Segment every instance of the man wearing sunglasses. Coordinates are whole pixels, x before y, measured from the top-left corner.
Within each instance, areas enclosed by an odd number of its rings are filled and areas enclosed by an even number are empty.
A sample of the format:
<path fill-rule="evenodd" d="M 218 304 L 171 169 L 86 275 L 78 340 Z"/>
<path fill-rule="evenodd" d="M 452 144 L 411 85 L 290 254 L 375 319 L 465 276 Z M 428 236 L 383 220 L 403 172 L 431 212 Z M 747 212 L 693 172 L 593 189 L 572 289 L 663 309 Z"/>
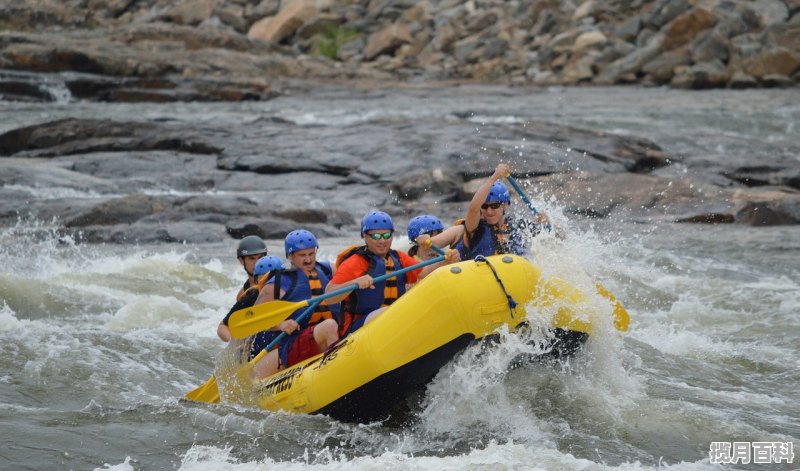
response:
<path fill-rule="evenodd" d="M 373 279 L 397 270 L 415 265 L 419 262 L 404 252 L 391 249 L 395 229 L 392 219 L 387 213 L 380 211 L 371 211 L 364 216 L 361 227 L 361 235 L 366 245 L 350 247 L 337 257 L 337 269 L 325 292 L 331 292 L 352 284 L 357 284 L 359 288 L 328 300 L 330 304 L 344 299 L 343 321 L 339 332 L 343 336 L 356 330 L 371 320 L 406 292 L 406 284 L 412 284 L 423 278 L 440 266 L 459 261 L 458 252 L 450 251 L 445 261 L 403 274 L 379 283 L 374 283 Z"/>
<path fill-rule="evenodd" d="M 505 213 L 510 203 L 510 195 L 508 189 L 500 180 L 511 174 L 509 164 L 499 163 L 492 175 L 475 193 L 469 205 L 465 219 L 459 221 L 457 225 L 449 228 L 439 235 L 431 238 L 432 242 L 439 246 L 454 244 L 454 248 L 458 250 L 462 259 L 473 259 L 479 255 L 487 256 L 508 253 L 523 255 L 527 252 L 532 237 L 538 234 L 543 226 L 550 224 L 546 213 L 538 212 L 536 222 L 523 221 L 510 221 Z M 420 236 L 418 243 L 421 247 L 426 245 L 426 236 Z"/>

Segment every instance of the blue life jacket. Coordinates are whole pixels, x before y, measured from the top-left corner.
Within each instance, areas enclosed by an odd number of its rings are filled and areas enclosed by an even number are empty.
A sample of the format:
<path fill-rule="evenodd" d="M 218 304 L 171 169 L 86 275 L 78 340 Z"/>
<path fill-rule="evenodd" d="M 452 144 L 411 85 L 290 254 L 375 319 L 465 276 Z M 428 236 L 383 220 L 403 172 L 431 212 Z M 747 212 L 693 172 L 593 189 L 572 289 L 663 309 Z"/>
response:
<path fill-rule="evenodd" d="M 319 292 L 312 290 L 309 278 L 303 270 L 294 269 L 277 272 L 274 281 L 275 299 L 282 299 L 287 301 L 298 302 L 322 295 L 332 276 L 333 271 L 329 262 L 316 262 L 315 271 L 320 283 Z M 298 320 L 299 328 L 282 339 L 279 346 L 279 357 L 281 365 L 288 366 L 288 355 L 292 346 L 299 336 L 300 332 L 319 323 L 328 318 L 333 318 L 339 322 L 339 307 L 319 304 L 311 315 L 302 320 Z M 292 313 L 291 318 L 297 321 L 298 317 L 308 308 L 304 307 Z M 282 297 L 279 295 L 283 284 L 285 293 Z"/>
<path fill-rule="evenodd" d="M 276 273 L 274 279 L 267 282 L 274 284 L 275 295 L 273 299 L 281 299 L 294 302 L 303 301 L 324 294 L 324 290 L 332 278 L 333 271 L 329 262 L 317 262 L 315 268 L 318 277 L 322 287 L 322 292 L 318 293 L 312 292 L 308 276 L 301 270 L 294 269 L 288 270 L 281 270 Z M 311 316 L 299 322 L 300 330 L 320 322 L 326 318 L 335 318 L 338 322 L 339 305 L 329 305 L 319 304 Z M 307 307 L 292 312 L 291 318 L 296 320 Z M 281 288 L 286 292 L 280 297 Z"/>
<path fill-rule="evenodd" d="M 529 237 L 537 235 L 540 231 L 538 224 L 522 220 L 513 220 L 503 228 L 492 227 L 482 218 L 476 228 L 471 234 L 466 231 L 466 226 L 462 239 L 458 241 L 454 248 L 459 251 L 462 260 L 473 259 L 479 255 L 487 256 L 501 254 L 512 253 L 518 255 L 524 255 L 529 247 Z M 504 242 L 500 241 L 502 235 L 507 235 Z M 465 221 L 463 220 L 458 223 L 465 225 Z"/>
<path fill-rule="evenodd" d="M 406 274 L 401 275 L 374 284 L 374 289 L 355 289 L 343 302 L 345 312 L 357 315 L 366 315 L 384 305 L 389 305 L 406 292 Z M 372 253 L 367 250 L 366 246 L 361 246 L 353 249 L 339 257 L 339 264 L 351 256 L 357 255 L 367 260 L 368 264 L 367 274 L 374 278 L 387 274 L 385 259 Z M 397 251 L 391 249 L 387 256 L 390 257 L 394 266 L 393 270 L 399 270 L 403 268 Z M 397 297 L 388 298 L 385 294 L 387 288 L 397 287 Z"/>

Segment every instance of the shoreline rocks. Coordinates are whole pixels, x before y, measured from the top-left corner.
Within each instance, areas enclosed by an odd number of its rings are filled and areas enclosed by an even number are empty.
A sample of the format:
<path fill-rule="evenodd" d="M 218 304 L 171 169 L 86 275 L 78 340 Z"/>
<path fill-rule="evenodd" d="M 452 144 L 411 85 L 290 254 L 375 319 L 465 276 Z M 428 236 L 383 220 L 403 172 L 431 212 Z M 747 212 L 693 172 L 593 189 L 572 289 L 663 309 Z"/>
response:
<path fill-rule="evenodd" d="M 311 0 L 122 0 L 115 2 L 17 0 L 0 9 L 0 70 L 52 74 L 71 72 L 86 74 L 82 82 L 63 80 L 73 98 L 102 101 L 168 101 L 265 100 L 275 95 L 269 82 L 278 78 L 298 78 L 415 81 L 461 80 L 526 85 L 572 85 L 647 84 L 696 89 L 796 86 L 800 80 L 800 9 L 796 2 L 781 0 L 638 0 L 631 2 L 528 0 L 449 0 L 416 2 L 402 1 L 350 0 L 346 2 Z M 37 100 L 48 99 L 29 81 L 0 76 L 0 95 L 6 99 Z"/>

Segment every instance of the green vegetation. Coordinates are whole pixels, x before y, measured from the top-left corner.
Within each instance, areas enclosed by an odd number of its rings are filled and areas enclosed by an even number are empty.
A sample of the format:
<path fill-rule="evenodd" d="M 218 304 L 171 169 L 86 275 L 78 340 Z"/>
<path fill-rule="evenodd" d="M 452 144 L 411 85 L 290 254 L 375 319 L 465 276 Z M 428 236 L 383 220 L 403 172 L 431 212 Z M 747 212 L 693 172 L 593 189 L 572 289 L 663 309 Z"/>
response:
<path fill-rule="evenodd" d="M 313 38 L 312 54 L 326 57 L 332 60 L 338 60 L 338 51 L 340 47 L 358 36 L 359 32 L 355 29 L 351 28 L 342 28 L 338 25 L 331 25 L 324 28 L 320 33 L 316 34 Z"/>

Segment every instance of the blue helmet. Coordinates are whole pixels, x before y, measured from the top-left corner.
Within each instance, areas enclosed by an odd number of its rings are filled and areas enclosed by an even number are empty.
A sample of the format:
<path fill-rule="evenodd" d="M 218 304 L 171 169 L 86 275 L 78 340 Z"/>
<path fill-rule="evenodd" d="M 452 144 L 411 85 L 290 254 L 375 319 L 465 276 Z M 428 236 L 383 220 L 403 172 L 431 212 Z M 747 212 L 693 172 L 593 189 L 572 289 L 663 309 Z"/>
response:
<path fill-rule="evenodd" d="M 492 186 L 489 193 L 486 198 L 485 203 L 501 202 L 502 203 L 510 203 L 510 195 L 508 190 L 506 186 L 501 182 L 497 180 Z"/>
<path fill-rule="evenodd" d="M 364 233 L 370 230 L 383 229 L 389 229 L 394 231 L 394 225 L 391 217 L 387 213 L 380 211 L 372 211 L 367 213 L 362 220 L 361 231 L 362 237 Z"/>
<path fill-rule="evenodd" d="M 419 235 L 428 233 L 435 230 L 444 230 L 443 224 L 437 217 L 430 215 L 420 215 L 410 220 L 408 226 L 408 237 L 410 241 L 414 241 Z"/>
<path fill-rule="evenodd" d="M 267 273 L 283 268 L 283 264 L 281 260 L 277 257 L 272 255 L 268 255 L 261 258 L 256 262 L 253 272 L 254 276 L 261 276 Z"/>
<path fill-rule="evenodd" d="M 315 236 L 310 231 L 301 229 L 290 232 L 285 239 L 285 251 L 287 258 L 294 252 L 310 248 L 318 248 L 319 245 Z"/>

